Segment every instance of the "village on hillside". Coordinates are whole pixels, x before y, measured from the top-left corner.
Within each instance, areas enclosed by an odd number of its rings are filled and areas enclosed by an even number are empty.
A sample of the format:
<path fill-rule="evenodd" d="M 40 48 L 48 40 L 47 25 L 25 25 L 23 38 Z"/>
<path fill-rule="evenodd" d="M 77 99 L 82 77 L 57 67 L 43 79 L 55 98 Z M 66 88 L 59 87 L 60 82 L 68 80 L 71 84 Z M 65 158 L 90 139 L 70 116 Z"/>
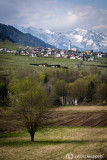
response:
<path fill-rule="evenodd" d="M 42 57 L 63 58 L 76 59 L 85 61 L 89 60 L 87 61 L 93 61 L 97 58 L 105 57 L 105 58 L 107 57 L 107 53 L 99 52 L 94 52 L 93 50 L 79 51 L 77 47 L 73 48 L 71 46 L 71 42 L 69 39 L 68 50 L 59 49 L 55 48 L 50 48 L 34 47 L 30 47 L 28 46 L 24 48 L 20 48 L 19 50 L 9 50 L 6 48 L 0 48 L 0 51 L 3 51 L 8 53 L 12 53 L 17 55 L 18 53 L 18 55 L 36 57 Z"/>

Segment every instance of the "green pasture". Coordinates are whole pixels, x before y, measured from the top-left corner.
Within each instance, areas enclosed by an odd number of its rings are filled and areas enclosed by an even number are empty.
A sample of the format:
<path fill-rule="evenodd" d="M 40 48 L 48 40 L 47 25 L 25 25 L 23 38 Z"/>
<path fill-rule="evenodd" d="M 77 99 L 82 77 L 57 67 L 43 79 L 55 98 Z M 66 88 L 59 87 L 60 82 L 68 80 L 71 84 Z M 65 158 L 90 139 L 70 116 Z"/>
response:
<path fill-rule="evenodd" d="M 14 43 L 7 41 L 4 42 L 0 41 L 0 48 L 6 48 L 10 50 L 16 50 L 20 48 L 21 47 L 25 47 L 21 45 L 21 46 L 16 43 Z"/>
<path fill-rule="evenodd" d="M 101 66 L 101 63 L 99 62 L 83 62 L 83 64 L 82 65 L 80 60 L 73 60 L 62 58 L 45 58 L 33 57 L 17 55 L 13 54 L 5 53 L 0 53 L 0 75 L 13 75 L 17 73 L 18 71 L 23 70 L 27 70 L 25 71 L 32 70 L 37 71 L 46 70 L 57 69 L 52 67 L 34 66 L 29 64 L 34 64 L 47 63 L 48 65 L 52 65 L 59 64 L 60 66 L 67 67 L 70 69 L 73 69 L 81 71 L 79 72 L 89 71 L 89 67 L 91 67 L 86 65 L 92 65 L 94 64 L 96 66 L 100 64 Z M 98 68 L 102 71 L 106 71 L 107 69 L 107 68 L 99 67 Z M 103 66 L 107 66 L 106 64 L 102 64 Z M 61 69 L 60 67 L 59 69 Z"/>
<path fill-rule="evenodd" d="M 30 137 L 28 133 L 26 131 L 15 134 L 10 134 L 10 136 L 5 134 L 5 136 L 0 138 L 0 159 L 3 160 L 54 160 L 67 160 L 66 155 L 71 152 L 74 156 L 77 155 L 101 155 L 106 158 L 106 152 L 107 138 L 106 131 L 107 133 L 107 128 L 103 128 L 81 127 L 53 127 L 51 128 L 43 128 L 38 130 L 35 135 L 35 140 L 34 142 L 30 142 Z"/>

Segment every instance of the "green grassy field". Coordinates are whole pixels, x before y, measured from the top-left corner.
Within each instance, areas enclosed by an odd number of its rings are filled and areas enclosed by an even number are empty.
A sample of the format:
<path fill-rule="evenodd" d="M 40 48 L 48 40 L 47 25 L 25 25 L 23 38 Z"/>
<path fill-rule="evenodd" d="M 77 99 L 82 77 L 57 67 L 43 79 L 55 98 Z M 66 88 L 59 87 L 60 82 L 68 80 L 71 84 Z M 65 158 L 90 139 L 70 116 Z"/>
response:
<path fill-rule="evenodd" d="M 24 131 L 25 132 L 21 132 L 18 134 L 11 135 L 9 136 L 0 138 L 0 159 L 3 160 L 54 160 L 66 160 L 66 154 L 71 153 L 75 156 L 78 155 L 100 155 L 100 154 L 104 157 L 106 157 L 107 135 L 106 136 L 107 128 L 103 128 L 79 127 L 56 127 L 54 128 L 45 128 L 38 130 L 36 134 L 35 135 L 35 141 L 34 143 L 30 142 L 30 138 L 28 133 Z"/>
<path fill-rule="evenodd" d="M 0 75 L 8 75 L 13 74 L 13 75 L 17 73 L 18 71 L 25 70 L 35 70 L 33 71 L 37 70 L 37 71 L 54 69 L 55 71 L 55 68 L 45 67 L 39 67 L 31 65 L 29 64 L 35 64 L 46 63 L 50 65 L 58 64 L 62 66 L 68 67 L 73 69 L 78 70 L 81 72 L 87 71 L 89 70 L 89 66 L 85 66 L 88 64 L 89 65 L 98 65 L 100 64 L 101 66 L 101 63 L 95 62 L 83 62 L 84 65 L 81 65 L 79 69 L 78 68 L 78 64 L 82 61 L 78 60 L 73 60 L 62 58 L 53 58 L 55 59 L 51 58 L 35 58 L 27 56 L 23 56 L 17 55 L 16 56 L 13 54 L 0 53 Z M 107 68 L 99 67 L 98 68 L 102 69 L 100 70 L 106 72 L 107 70 Z M 106 64 L 102 64 L 103 66 L 107 66 Z"/>
<path fill-rule="evenodd" d="M 5 42 L 0 41 L 0 48 L 6 48 L 10 50 L 16 50 L 20 48 L 21 47 L 23 48 L 25 46 L 21 46 L 17 44 L 18 43 L 13 43 L 9 41 L 5 41 Z"/>
<path fill-rule="evenodd" d="M 47 58 L 34 58 L 27 56 L 18 56 L 17 54 L 17 56 L 10 54 L 0 54 L 0 68 L 1 74 L 8 74 L 9 71 L 13 72 L 11 73 L 17 72 L 17 70 L 21 69 L 25 69 L 25 70 L 29 69 L 38 70 L 50 69 L 51 68 L 39 67 L 30 65 L 32 62 L 32 64 L 35 63 L 39 64 L 40 63 L 56 64 L 59 64 L 63 66 L 70 66 L 75 65 L 76 61 L 72 61 L 68 59 L 64 60 L 66 59 L 61 59 L 55 58 L 57 59 Z"/>

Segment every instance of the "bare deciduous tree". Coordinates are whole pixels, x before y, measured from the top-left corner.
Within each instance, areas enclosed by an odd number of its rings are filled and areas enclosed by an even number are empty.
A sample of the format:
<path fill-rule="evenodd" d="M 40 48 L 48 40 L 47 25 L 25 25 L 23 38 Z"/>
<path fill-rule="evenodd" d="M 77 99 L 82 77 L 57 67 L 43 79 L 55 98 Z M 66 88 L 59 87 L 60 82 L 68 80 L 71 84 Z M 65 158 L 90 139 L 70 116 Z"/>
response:
<path fill-rule="evenodd" d="M 31 141 L 34 141 L 34 137 L 35 133 L 40 125 L 43 117 L 44 112 L 46 112 L 49 105 L 48 96 L 47 96 L 45 91 L 38 81 L 34 77 L 30 78 L 26 77 L 24 79 L 18 80 L 10 84 L 10 87 L 11 95 L 10 95 L 12 102 L 16 107 L 18 112 L 23 116 L 25 124 L 29 133 L 30 133 L 31 139 Z"/>

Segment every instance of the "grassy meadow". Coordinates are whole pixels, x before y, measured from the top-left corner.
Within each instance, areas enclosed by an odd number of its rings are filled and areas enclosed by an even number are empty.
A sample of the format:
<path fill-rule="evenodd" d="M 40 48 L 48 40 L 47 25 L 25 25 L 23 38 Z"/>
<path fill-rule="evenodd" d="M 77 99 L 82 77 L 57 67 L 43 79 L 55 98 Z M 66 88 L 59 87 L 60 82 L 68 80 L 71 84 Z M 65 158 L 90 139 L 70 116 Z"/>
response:
<path fill-rule="evenodd" d="M 0 75 L 9 75 L 10 73 L 14 75 L 15 74 L 20 70 L 20 71 L 23 70 L 27 71 L 29 70 L 30 72 L 30 68 L 32 70 L 42 71 L 40 70 L 48 70 L 51 68 L 40 67 L 34 66 L 29 64 L 38 64 L 42 63 L 55 64 L 60 64 L 62 66 L 68 66 L 70 67 L 76 64 L 77 61 L 72 61 L 68 59 L 64 60 L 66 59 L 61 59 L 55 58 L 57 59 L 47 58 L 36 58 L 27 56 L 23 56 L 17 55 L 16 56 L 13 54 L 0 54 Z M 50 69 L 54 69 L 56 68 L 52 68 Z"/>
<path fill-rule="evenodd" d="M 67 111 L 72 112 L 107 112 L 107 107 L 103 106 L 83 106 L 79 105 L 81 106 L 71 106 L 73 107 L 69 106 L 61 106 L 57 108 L 51 110 L 56 111 L 63 111 L 61 112 L 65 111 L 69 112 Z"/>
<path fill-rule="evenodd" d="M 35 71 L 52 70 L 58 70 L 58 68 L 46 67 L 41 67 L 30 65 L 31 64 L 35 64 L 46 63 L 50 65 L 58 65 L 58 64 L 62 66 L 67 67 L 70 69 L 80 70 L 78 71 L 82 72 L 86 72 L 89 71 L 89 68 L 94 66 L 91 65 L 98 66 L 96 65 L 101 65 L 104 67 L 98 67 L 102 72 L 106 72 L 107 70 L 107 64 L 103 63 L 99 61 L 93 62 L 83 62 L 83 64 L 81 64 L 81 60 L 73 60 L 62 58 L 44 58 L 36 57 L 23 56 L 12 54 L 4 53 L 0 53 L 0 75 L 4 75 L 9 76 L 7 75 L 12 75 L 12 76 L 16 74 L 22 70 L 24 70 L 28 72 L 31 72 L 31 70 Z M 60 69 L 61 71 L 61 68 Z"/>
<path fill-rule="evenodd" d="M 83 127 L 58 127 L 52 128 L 54 127 L 50 128 L 43 128 L 37 131 L 35 135 L 35 142 L 30 142 L 30 138 L 27 132 L 25 131 L 13 135 L 9 134 L 8 135 L 7 137 L 2 137 L 0 140 L 0 159 L 3 160 L 18 160 L 16 159 L 23 160 L 66 160 L 66 154 L 71 153 L 74 155 L 99 155 L 101 154 L 104 158 L 106 155 L 107 138 L 106 131 L 107 133 L 107 128 L 99 127 L 101 128 Z"/>
<path fill-rule="evenodd" d="M 9 41 L 3 41 L 5 42 L 0 41 L 0 48 L 6 48 L 10 50 L 16 50 L 20 48 L 20 47 L 24 47 L 23 48 L 25 47 L 21 45 L 21 46 L 16 43 L 13 43 Z"/>

